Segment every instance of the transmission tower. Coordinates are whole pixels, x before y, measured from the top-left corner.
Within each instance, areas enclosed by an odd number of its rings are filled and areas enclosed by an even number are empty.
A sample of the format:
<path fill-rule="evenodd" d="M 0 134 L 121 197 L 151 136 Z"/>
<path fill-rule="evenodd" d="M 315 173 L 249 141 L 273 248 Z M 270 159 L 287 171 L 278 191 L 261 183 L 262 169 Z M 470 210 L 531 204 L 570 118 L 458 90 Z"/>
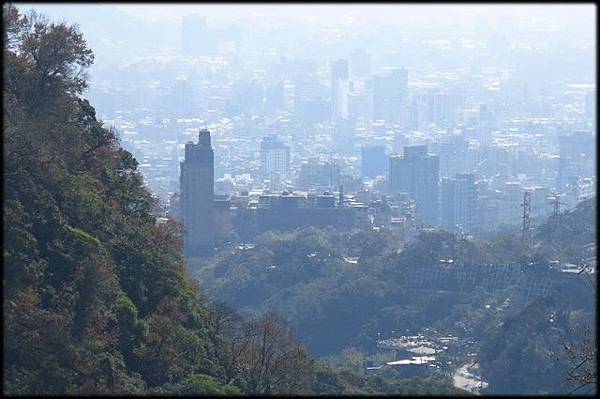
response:
<path fill-rule="evenodd" d="M 524 242 L 528 242 L 530 230 L 531 222 L 530 218 L 531 206 L 531 194 L 529 191 L 525 191 L 524 194 L 522 206 L 523 207 L 522 226 L 522 235 Z"/>
<path fill-rule="evenodd" d="M 553 216 L 557 216 L 560 212 L 560 204 L 561 206 L 560 199 L 560 194 L 555 192 L 553 196 L 549 198 L 548 202 L 552 205 L 553 209 Z"/>
<path fill-rule="evenodd" d="M 560 197 L 560 193 L 555 192 L 552 197 L 549 198 L 549 202 L 552 206 L 553 210 L 552 214 L 554 218 L 554 239 L 556 243 L 560 243 L 561 238 L 560 229 L 560 218 L 558 217 L 560 213 L 560 204 L 561 206 Z"/>

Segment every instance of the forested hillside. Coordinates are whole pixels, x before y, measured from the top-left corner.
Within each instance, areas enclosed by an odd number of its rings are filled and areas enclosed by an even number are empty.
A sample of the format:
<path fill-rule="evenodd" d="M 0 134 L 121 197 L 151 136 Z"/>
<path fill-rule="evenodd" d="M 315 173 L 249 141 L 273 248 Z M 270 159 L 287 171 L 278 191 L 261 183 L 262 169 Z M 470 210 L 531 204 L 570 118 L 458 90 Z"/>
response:
<path fill-rule="evenodd" d="M 115 133 L 103 127 L 91 105 L 81 96 L 86 86 L 85 72 L 94 56 L 76 27 L 51 23 L 35 13 L 22 16 L 12 4 L 3 6 L 4 64 L 3 110 L 4 254 L 3 295 L 4 328 L 3 389 L 5 394 L 277 394 L 386 393 L 399 394 L 460 393 L 445 381 L 376 379 L 326 367 L 312 359 L 284 320 L 270 313 L 247 321 L 226 307 L 209 304 L 193 279 L 187 278 L 181 255 L 180 225 L 171 221 L 160 225 L 152 215 L 153 199 L 144 186 L 133 155 L 121 148 Z"/>
<path fill-rule="evenodd" d="M 185 275 L 174 224 L 157 225 L 151 214 L 153 202 L 143 183 L 131 154 L 120 148 L 115 133 L 102 127 L 92 106 L 79 96 L 86 86 L 85 71 L 94 59 L 82 36 L 74 27 L 50 23 L 35 15 L 22 16 L 10 5 L 4 11 L 4 180 L 4 361 L 5 391 L 11 393 L 31 393 L 138 392 L 154 387 L 181 382 L 202 374 L 218 376 L 220 364 L 211 357 L 217 342 L 209 337 L 214 330 L 210 308 L 203 304 L 199 291 Z"/>
<path fill-rule="evenodd" d="M 418 334 L 430 328 L 472 342 L 464 348 L 465 353 L 479 353 L 482 376 L 490 383 L 488 393 L 549 393 L 568 392 L 567 374 L 571 366 L 565 348 L 568 342 L 584 342 L 577 338 L 577 331 L 593 324 L 595 308 L 595 292 L 589 276 L 560 272 L 554 261 L 580 263 L 583 257 L 595 258 L 595 203 L 593 199 L 584 202 L 572 211 L 561 213 L 559 224 L 554 217 L 535 229 L 531 242 L 523 240 L 521 234 L 499 234 L 487 240 L 476 241 L 459 237 L 443 231 L 424 231 L 412 242 L 403 242 L 391 232 L 350 231 L 304 229 L 288 233 L 267 232 L 257 239 L 254 247 L 241 246 L 219 253 L 211 259 L 198 263 L 193 270 L 210 298 L 225 302 L 247 316 L 272 311 L 284 315 L 295 330 L 300 340 L 317 356 L 336 359 L 335 363 L 344 363 L 345 352 L 352 351 L 363 360 L 380 356 L 376 339 L 401 334 Z M 547 291 L 539 291 L 536 287 L 548 284 Z M 557 234 L 565 238 L 552 241 Z"/>
<path fill-rule="evenodd" d="M 587 258 L 595 256 L 596 248 L 596 196 L 580 202 L 573 210 L 565 211 L 551 217 L 537 229 L 536 237 L 552 254 L 555 258 L 574 263 L 580 263 Z"/>

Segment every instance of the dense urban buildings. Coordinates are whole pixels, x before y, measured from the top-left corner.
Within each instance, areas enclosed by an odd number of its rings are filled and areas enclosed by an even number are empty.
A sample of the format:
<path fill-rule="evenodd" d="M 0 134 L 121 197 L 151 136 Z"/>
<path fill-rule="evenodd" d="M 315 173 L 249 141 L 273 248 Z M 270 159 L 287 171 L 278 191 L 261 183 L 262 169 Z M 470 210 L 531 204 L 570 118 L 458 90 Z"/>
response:
<path fill-rule="evenodd" d="M 368 39 L 372 26 L 353 20 L 351 28 L 329 28 L 290 23 L 285 28 L 226 22 L 195 11 L 170 26 L 172 42 L 158 50 L 142 50 L 114 61 L 117 67 L 99 62 L 88 92 L 105 124 L 116 128 L 124 146 L 135 154 L 147 185 L 154 192 L 165 213 L 183 216 L 184 193 L 179 179 L 186 171 L 179 169 L 188 141 L 195 139 L 198 129 L 209 128 L 214 150 L 214 193 L 230 200 L 219 200 L 219 215 L 228 215 L 228 228 L 220 225 L 221 216 L 215 216 L 214 242 L 227 242 L 225 231 L 235 231 L 241 220 L 239 202 L 245 197 L 251 209 L 262 195 L 317 196 L 342 191 L 366 208 L 368 229 L 393 229 L 411 236 L 424 227 L 435 227 L 477 236 L 502 226 L 519 229 L 521 225 L 524 193 L 531 192 L 533 225 L 556 209 L 567 210 L 596 191 L 595 77 L 586 72 L 593 61 L 578 47 L 564 47 L 535 33 L 534 28 L 509 42 L 493 37 L 480 37 L 469 31 L 422 32 L 415 27 L 383 31 Z M 535 59 L 558 57 L 574 61 L 563 68 L 541 68 L 545 73 L 534 72 Z M 525 17 L 515 29 L 530 29 Z"/>

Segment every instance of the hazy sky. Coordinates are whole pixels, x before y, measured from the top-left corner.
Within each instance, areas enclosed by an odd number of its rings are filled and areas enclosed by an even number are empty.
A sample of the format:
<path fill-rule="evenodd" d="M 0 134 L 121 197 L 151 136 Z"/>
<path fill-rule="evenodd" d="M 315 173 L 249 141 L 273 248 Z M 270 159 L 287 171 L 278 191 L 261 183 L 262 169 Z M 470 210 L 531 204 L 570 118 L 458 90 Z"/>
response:
<path fill-rule="evenodd" d="M 166 18 L 178 18 L 184 15 L 194 13 L 202 13 L 209 17 L 227 19 L 235 19 L 254 14 L 264 15 L 264 13 L 275 16 L 301 18 L 318 18 L 324 21 L 335 21 L 341 16 L 345 15 L 360 19 L 370 19 L 389 22 L 414 16 L 425 17 L 447 18 L 459 16 L 470 18 L 484 15 L 501 18 L 506 17 L 517 17 L 538 16 L 542 18 L 546 17 L 564 21 L 575 20 L 587 23 L 594 23 L 594 4 L 528 4 L 524 5 L 506 4 L 481 4 L 477 5 L 455 4 L 386 4 L 229 4 L 129 4 L 117 5 L 119 9 L 149 20 L 156 20 Z"/>
<path fill-rule="evenodd" d="M 173 4 L 149 3 L 151 4 L 130 3 L 128 4 L 92 4 L 85 7 L 114 7 L 148 21 L 177 21 L 184 15 L 198 13 L 215 22 L 230 22 L 248 18 L 269 16 L 283 18 L 290 18 L 307 21 L 312 20 L 328 24 L 343 24 L 351 19 L 355 21 L 374 24 L 407 23 L 451 24 L 487 20 L 501 21 L 510 20 L 549 22 L 564 26 L 592 29 L 595 25 L 595 4 L 589 4 L 449 4 L 316 4 L 191 4 L 187 3 Z M 21 7 L 53 7 L 57 9 L 67 7 L 82 7 L 85 3 L 67 4 L 38 4 L 32 3 Z"/>
<path fill-rule="evenodd" d="M 151 47 L 154 52 L 180 45 L 182 16 L 193 14 L 205 16 L 209 27 L 237 24 L 241 27 L 245 38 L 252 37 L 253 33 L 276 31 L 277 37 L 263 36 L 291 47 L 299 35 L 305 34 L 308 41 L 311 34 L 323 38 L 323 28 L 347 32 L 348 37 L 375 45 L 402 37 L 408 39 L 421 39 L 450 40 L 463 36 L 484 42 L 496 36 L 503 36 L 509 41 L 532 41 L 538 44 L 562 43 L 568 46 L 594 48 L 596 35 L 595 4 L 365 4 L 274 4 L 270 3 L 256 4 L 159 4 L 155 3 L 103 4 L 68 3 L 16 4 L 24 11 L 34 7 L 54 19 L 78 24 L 100 60 L 109 60 L 117 62 L 142 47 Z M 285 33 L 288 28 L 291 33 L 287 43 Z"/>

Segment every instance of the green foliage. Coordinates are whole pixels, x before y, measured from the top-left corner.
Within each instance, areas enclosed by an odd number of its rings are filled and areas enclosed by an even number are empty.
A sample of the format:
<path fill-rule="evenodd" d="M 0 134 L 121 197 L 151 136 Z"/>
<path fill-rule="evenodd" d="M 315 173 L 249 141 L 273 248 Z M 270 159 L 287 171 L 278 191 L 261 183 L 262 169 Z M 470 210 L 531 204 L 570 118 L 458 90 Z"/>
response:
<path fill-rule="evenodd" d="M 490 335 L 481 349 L 480 362 L 484 377 L 490 384 L 489 393 L 498 394 L 527 394 L 561 392 L 565 391 L 565 382 L 561 375 L 564 369 L 564 365 L 556 359 L 552 349 L 560 347 L 560 337 L 557 329 L 550 320 L 551 304 L 546 301 L 536 301 L 521 313 L 504 321 L 503 324 L 491 330 Z"/>
<path fill-rule="evenodd" d="M 89 102 L 78 97 L 85 85 L 85 70 L 94 58 L 76 27 L 46 22 L 45 18 L 34 13 L 22 16 L 13 5 L 5 5 L 3 16 L 6 25 L 4 55 L 6 63 L 4 95 L 4 181 L 5 185 L 4 228 L 6 243 L 4 254 L 5 393 L 43 394 L 137 393 L 166 382 L 181 382 L 194 372 L 214 373 L 205 357 L 209 310 L 196 287 L 186 276 L 178 247 L 178 237 L 156 224 L 151 212 L 153 200 L 136 168 L 137 164 L 131 155 L 120 147 L 115 134 L 102 126 Z"/>
<path fill-rule="evenodd" d="M 187 395 L 224 395 L 228 396 L 239 395 L 241 394 L 240 389 L 230 384 L 224 384 L 207 375 L 199 374 L 193 374 L 184 381 L 184 386 L 180 393 Z"/>
<path fill-rule="evenodd" d="M 320 365 L 317 368 L 313 382 L 314 391 L 324 395 L 397 395 L 422 396 L 426 395 L 461 396 L 469 395 L 467 392 L 453 387 L 449 380 L 426 378 L 394 379 L 386 378 L 378 374 L 368 375 L 347 369 L 343 368 L 331 368 Z"/>
<path fill-rule="evenodd" d="M 422 233 L 415 241 L 407 244 L 402 251 L 397 251 L 404 245 L 394 235 L 386 232 L 368 232 L 362 231 L 340 232 L 332 230 L 303 229 L 295 232 L 278 235 L 267 233 L 258 238 L 254 248 L 218 254 L 212 261 L 200 266 L 199 277 L 210 296 L 248 314 L 260 313 L 272 310 L 285 315 L 311 352 L 320 355 L 329 355 L 340 351 L 349 346 L 357 346 L 367 351 L 374 347 L 374 338 L 378 332 L 405 329 L 417 330 L 446 318 L 453 304 L 463 301 L 467 294 L 456 291 L 430 293 L 425 296 L 412 290 L 407 278 L 409 271 L 436 265 L 440 259 L 454 259 L 457 264 L 468 265 L 490 262 L 483 245 L 458 238 L 443 231 Z"/>
<path fill-rule="evenodd" d="M 577 264 L 588 257 L 595 256 L 595 245 L 589 245 L 596 243 L 596 198 L 594 197 L 585 200 L 578 204 L 573 210 L 561 212 L 560 214 L 551 216 L 548 220 L 537 229 L 536 236 L 547 249 L 553 258 L 563 261 Z"/>

